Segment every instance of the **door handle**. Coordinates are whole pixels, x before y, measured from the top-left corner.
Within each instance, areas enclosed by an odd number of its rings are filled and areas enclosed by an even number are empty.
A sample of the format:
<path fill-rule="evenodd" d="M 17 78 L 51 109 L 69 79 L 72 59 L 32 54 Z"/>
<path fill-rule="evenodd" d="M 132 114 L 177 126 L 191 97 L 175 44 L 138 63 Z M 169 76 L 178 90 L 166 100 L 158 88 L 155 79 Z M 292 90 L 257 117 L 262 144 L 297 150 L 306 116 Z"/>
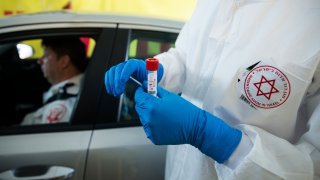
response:
<path fill-rule="evenodd" d="M 6 179 L 15 180 L 31 180 L 29 179 L 36 180 L 70 180 L 74 174 L 74 169 L 68 167 L 58 166 L 38 165 L 34 165 L 30 166 L 25 166 L 13 169 L 8 170 L 0 173 L 0 180 L 8 180 Z"/>

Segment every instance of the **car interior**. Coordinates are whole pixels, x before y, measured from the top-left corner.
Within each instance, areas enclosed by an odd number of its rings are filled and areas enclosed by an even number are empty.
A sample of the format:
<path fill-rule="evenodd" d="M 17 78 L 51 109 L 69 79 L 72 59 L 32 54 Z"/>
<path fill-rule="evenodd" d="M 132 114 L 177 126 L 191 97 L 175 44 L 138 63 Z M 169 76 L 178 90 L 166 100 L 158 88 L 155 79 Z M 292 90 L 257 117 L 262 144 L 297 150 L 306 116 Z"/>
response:
<path fill-rule="evenodd" d="M 36 110 L 41 107 L 43 103 L 42 100 L 43 93 L 49 89 L 50 85 L 48 82 L 43 76 L 40 66 L 37 61 L 42 55 L 41 38 L 39 39 L 33 39 L 25 41 L 18 41 L 6 43 L 0 45 L 0 82 L 1 86 L 0 91 L 0 111 L 1 127 L 8 126 L 15 126 L 20 124 L 25 115 Z M 21 43 L 27 47 L 31 48 L 32 52 L 28 55 L 25 49 L 21 48 Z M 91 56 L 93 47 L 87 47 L 88 51 L 88 56 Z M 83 42 L 88 44 L 90 40 L 94 42 L 92 39 L 82 38 Z M 94 47 L 94 43 L 92 43 Z"/>
<path fill-rule="evenodd" d="M 2 123 L 0 124 L 6 126 L 19 124 L 24 115 L 29 112 L 33 111 L 40 107 L 42 103 L 42 92 L 46 91 L 49 87 L 49 84 L 43 76 L 40 67 L 35 59 L 31 59 L 27 61 L 22 61 L 19 55 L 17 47 L 17 43 L 10 43 L 1 46 L 0 59 L 1 59 L 0 64 L 0 83 L 2 84 L 2 88 L 0 90 L 1 101 L 1 106 L 0 111 Z"/>
<path fill-rule="evenodd" d="M 43 55 L 43 50 L 41 46 L 41 39 L 48 36 L 48 35 L 31 36 L 33 37 L 18 38 L 0 43 L 0 82 L 1 86 L 0 91 L 0 121 L 1 119 L 0 128 L 5 127 L 19 126 L 23 119 L 27 114 L 36 110 L 42 106 L 42 99 L 43 93 L 49 89 L 50 85 L 43 76 L 41 69 L 37 61 Z M 133 125 L 139 125 L 139 119 L 134 107 L 134 92 L 138 86 L 135 82 L 131 81 L 127 84 L 124 94 L 119 99 L 110 96 L 103 92 L 99 109 L 97 111 L 101 114 L 97 123 L 115 123 L 119 124 L 123 123 L 133 123 Z M 133 30 L 127 48 L 121 47 L 128 51 L 127 58 L 144 59 L 154 56 L 169 49 L 174 46 L 174 42 L 177 36 L 177 33 L 163 33 L 148 31 Z M 72 35 L 79 37 L 86 44 L 87 54 L 89 62 L 94 53 L 96 37 L 88 35 Z M 84 105 L 76 110 L 88 114 L 87 112 L 83 112 L 87 107 L 86 103 L 90 97 L 83 98 Z M 77 116 L 78 122 L 73 122 L 77 124 L 89 123 L 87 122 L 82 122 L 83 118 Z M 113 115 L 105 112 L 105 108 L 111 111 L 118 111 Z M 101 64 L 92 68 L 92 70 L 102 65 Z M 21 44 L 25 48 L 17 47 Z M 49 36 L 54 36 L 50 32 Z M 89 79 L 96 78 L 90 76 Z M 23 54 L 24 50 L 28 52 Z M 75 110 L 78 105 L 75 105 Z M 100 47 L 104 49 L 106 47 Z M 101 59 L 102 57 L 96 57 Z M 82 91 L 80 90 L 80 96 Z"/>

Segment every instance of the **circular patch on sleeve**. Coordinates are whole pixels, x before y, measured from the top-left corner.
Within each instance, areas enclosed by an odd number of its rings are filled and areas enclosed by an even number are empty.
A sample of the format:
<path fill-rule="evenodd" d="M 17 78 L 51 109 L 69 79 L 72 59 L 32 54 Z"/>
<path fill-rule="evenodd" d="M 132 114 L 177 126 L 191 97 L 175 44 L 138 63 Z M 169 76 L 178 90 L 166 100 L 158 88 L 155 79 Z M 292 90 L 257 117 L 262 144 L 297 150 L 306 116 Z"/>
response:
<path fill-rule="evenodd" d="M 272 66 L 264 65 L 255 68 L 250 71 L 247 75 L 244 82 L 244 88 L 245 94 L 248 100 L 257 107 L 268 109 L 277 107 L 283 104 L 288 98 L 290 94 L 290 83 L 288 79 L 282 71 Z"/>
<path fill-rule="evenodd" d="M 67 111 L 67 108 L 62 104 L 57 104 L 53 106 L 50 109 L 48 114 L 46 118 L 49 123 L 56 123 L 61 121 L 65 115 Z"/>

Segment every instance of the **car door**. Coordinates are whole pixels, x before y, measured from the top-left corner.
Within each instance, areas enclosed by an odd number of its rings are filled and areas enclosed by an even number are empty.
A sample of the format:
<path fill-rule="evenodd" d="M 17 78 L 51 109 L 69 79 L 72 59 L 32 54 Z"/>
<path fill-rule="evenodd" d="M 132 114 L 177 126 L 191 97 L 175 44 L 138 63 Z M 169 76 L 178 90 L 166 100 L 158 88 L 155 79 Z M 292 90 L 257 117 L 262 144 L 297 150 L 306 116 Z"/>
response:
<path fill-rule="evenodd" d="M 85 172 L 85 167 L 89 144 L 92 136 L 94 123 L 97 119 L 97 113 L 95 113 L 98 106 L 101 89 L 101 81 L 94 78 L 104 73 L 104 66 L 110 56 L 115 32 L 116 24 L 104 24 L 103 27 L 95 28 L 91 26 L 89 28 L 77 21 L 74 28 L 72 23 L 54 25 L 54 23 L 42 24 L 23 25 L 23 27 L 12 27 L 4 33 L 0 33 L 0 62 L 1 108 L 0 141 L 0 179 L 83 179 Z M 33 40 L 40 40 L 44 37 L 53 37 L 55 36 L 76 36 L 80 38 L 85 38 L 94 41 L 95 47 L 90 56 L 89 64 L 85 74 L 82 87 L 79 94 L 69 123 L 45 124 L 40 124 L 25 126 L 20 125 L 23 116 L 28 111 L 38 108 L 40 104 L 42 94 L 48 87 L 43 78 L 39 67 L 34 59 L 29 61 L 23 61 L 20 56 L 16 45 L 21 42 Z M 41 48 L 38 44 L 33 50 Z M 103 37 L 104 41 L 100 41 Z"/>
<path fill-rule="evenodd" d="M 166 146 L 155 146 L 147 139 L 136 112 L 135 112 L 133 100 L 135 89 L 139 86 L 133 82 L 129 82 L 124 93 L 121 97 L 117 98 L 107 94 L 102 86 L 104 92 L 100 100 L 98 112 L 98 121 L 96 122 L 90 145 L 87 163 L 85 180 L 89 180 L 93 179 L 102 180 L 110 179 L 117 180 L 160 179 L 164 179 L 164 174 Z M 164 28 L 151 27 L 147 26 L 130 26 L 130 23 L 123 26 L 120 24 L 116 34 L 115 43 L 111 57 L 106 66 L 105 71 L 114 65 L 127 59 L 134 58 L 144 59 L 155 55 L 167 50 L 174 45 L 178 29 L 173 29 L 163 30 Z M 119 106 L 114 106 L 115 103 Z"/>

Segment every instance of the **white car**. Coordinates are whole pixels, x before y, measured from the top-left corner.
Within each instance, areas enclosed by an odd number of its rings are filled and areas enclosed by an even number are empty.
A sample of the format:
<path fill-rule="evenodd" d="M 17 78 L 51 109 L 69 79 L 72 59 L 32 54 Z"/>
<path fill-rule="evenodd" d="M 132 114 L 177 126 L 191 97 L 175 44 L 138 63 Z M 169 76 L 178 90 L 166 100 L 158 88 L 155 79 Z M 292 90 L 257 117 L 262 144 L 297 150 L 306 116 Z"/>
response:
<path fill-rule="evenodd" d="M 92 180 L 99 179 L 104 180 L 143 179 L 164 179 L 164 173 L 166 146 L 155 146 L 147 139 L 134 108 L 133 96 L 135 84 L 131 84 L 127 87 L 125 95 L 120 98 L 116 98 L 107 94 L 104 87 L 104 74 L 107 69 L 116 64 L 129 58 L 148 58 L 164 51 L 173 46 L 183 22 L 137 17 L 114 15 L 92 14 L 79 14 L 67 12 L 52 12 L 8 17 L 0 20 L 0 137 L 0 179 L 79 179 Z M 58 36 L 74 36 L 81 37 L 87 44 L 87 53 L 89 60 L 82 87 L 69 123 L 43 124 L 24 126 L 19 125 L 24 116 L 40 107 L 42 102 L 42 93 L 46 91 L 49 86 L 48 82 L 44 79 L 36 59 L 42 56 L 41 39 L 45 37 L 56 37 Z"/>

